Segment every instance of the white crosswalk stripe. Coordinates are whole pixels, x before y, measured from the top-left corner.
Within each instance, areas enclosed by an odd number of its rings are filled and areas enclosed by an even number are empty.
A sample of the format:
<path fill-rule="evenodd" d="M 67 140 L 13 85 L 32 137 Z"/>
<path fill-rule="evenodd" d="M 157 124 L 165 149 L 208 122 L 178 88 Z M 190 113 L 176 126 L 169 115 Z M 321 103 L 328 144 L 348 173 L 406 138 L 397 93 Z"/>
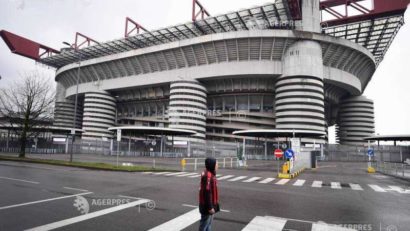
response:
<path fill-rule="evenodd" d="M 287 179 L 282 179 L 277 182 L 275 183 L 278 185 L 284 185 L 291 180 Z"/>
<path fill-rule="evenodd" d="M 155 172 L 157 173 L 153 173 L 153 175 L 163 175 L 171 173 L 172 172 Z"/>
<path fill-rule="evenodd" d="M 186 172 L 175 172 L 173 173 L 165 174 L 165 176 L 172 176 L 184 174 L 188 173 Z"/>
<path fill-rule="evenodd" d="M 349 184 L 352 190 L 358 190 L 362 191 L 363 189 L 359 184 L 355 184 L 351 183 Z"/>
<path fill-rule="evenodd" d="M 256 181 L 262 178 L 260 177 L 252 177 L 248 179 L 241 182 L 246 182 L 247 183 Z"/>
<path fill-rule="evenodd" d="M 313 231 L 353 231 L 353 229 L 346 228 L 334 225 L 327 224 L 321 222 L 315 223 L 308 221 L 281 218 L 279 217 L 267 216 L 261 217 L 263 216 L 256 216 L 241 230 L 244 231 L 280 231 L 284 230 L 285 226 L 286 226 L 287 222 L 294 223 L 311 223 L 312 225 L 310 230 Z"/>
<path fill-rule="evenodd" d="M 331 188 L 334 189 L 342 189 L 340 182 L 331 182 Z"/>
<path fill-rule="evenodd" d="M 385 190 L 379 186 L 378 185 L 368 184 L 370 188 L 372 188 L 374 191 L 379 192 L 386 192 L 386 190 Z"/>
<path fill-rule="evenodd" d="M 305 182 L 305 180 L 300 179 L 296 181 L 293 185 L 294 186 L 303 186 Z"/>
<path fill-rule="evenodd" d="M 270 183 L 272 181 L 276 179 L 274 178 L 267 178 L 263 180 L 258 183 L 265 184 Z"/>
<path fill-rule="evenodd" d="M 226 176 L 222 176 L 218 178 L 216 179 L 218 180 L 223 180 L 234 177 L 234 175 L 224 175 Z"/>
<path fill-rule="evenodd" d="M 196 175 L 189 176 L 189 178 L 196 178 L 202 176 L 200 174 L 196 174 Z"/>
<path fill-rule="evenodd" d="M 322 186 L 322 183 L 324 182 L 321 181 L 315 181 L 312 183 L 312 187 L 319 188 L 323 187 Z"/>
<path fill-rule="evenodd" d="M 197 173 L 187 173 L 185 174 L 178 175 L 175 177 L 184 177 L 188 176 L 197 175 Z"/>
<path fill-rule="evenodd" d="M 388 186 L 389 188 L 389 190 L 395 191 L 399 193 L 406 194 L 410 194 L 410 190 L 406 190 L 398 186 Z"/>
<path fill-rule="evenodd" d="M 246 224 L 248 225 L 241 230 L 244 231 L 256 231 L 261 230 L 282 231 L 286 223 L 286 219 L 282 219 L 278 218 L 265 216 L 265 217 L 260 216 L 256 216 L 256 217 L 252 219 L 250 223 Z"/>
<path fill-rule="evenodd" d="M 150 174 L 154 172 L 152 172 L 142 172 L 142 174 Z"/>
<path fill-rule="evenodd" d="M 227 180 L 230 181 L 232 182 L 241 180 L 247 178 L 247 176 L 240 176 Z"/>
<path fill-rule="evenodd" d="M 177 231 L 182 230 L 200 220 L 200 212 L 199 214 L 197 207 L 189 212 L 179 216 L 160 225 L 149 230 L 150 231 Z"/>

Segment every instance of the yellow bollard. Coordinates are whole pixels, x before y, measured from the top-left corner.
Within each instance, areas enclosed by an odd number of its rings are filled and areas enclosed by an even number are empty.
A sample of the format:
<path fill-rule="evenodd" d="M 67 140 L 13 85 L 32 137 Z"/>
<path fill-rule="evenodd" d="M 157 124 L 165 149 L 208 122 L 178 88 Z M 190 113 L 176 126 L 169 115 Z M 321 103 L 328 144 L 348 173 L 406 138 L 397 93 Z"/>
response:
<path fill-rule="evenodd" d="M 289 169 L 289 162 L 288 161 L 284 163 L 282 167 L 282 172 L 283 174 L 287 174 Z"/>
<path fill-rule="evenodd" d="M 186 163 L 186 159 L 185 158 L 181 160 L 181 164 L 183 172 L 185 169 Z"/>

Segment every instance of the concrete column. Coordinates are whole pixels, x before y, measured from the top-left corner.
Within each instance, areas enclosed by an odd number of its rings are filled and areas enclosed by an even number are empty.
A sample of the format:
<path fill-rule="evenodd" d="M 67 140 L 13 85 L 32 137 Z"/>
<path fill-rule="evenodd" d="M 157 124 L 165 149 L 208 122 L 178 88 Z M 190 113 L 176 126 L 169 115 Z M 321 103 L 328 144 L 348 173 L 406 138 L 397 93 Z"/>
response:
<path fill-rule="evenodd" d="M 170 86 L 170 97 L 169 114 L 170 128 L 186 129 L 195 131 L 197 134 L 188 138 L 182 137 L 176 137 L 175 140 L 180 140 L 205 143 L 206 131 L 207 93 L 206 88 L 202 84 L 195 80 L 182 80 L 180 81 L 172 82 Z"/>
<path fill-rule="evenodd" d="M 364 137 L 368 137 L 374 135 L 375 130 L 374 119 L 374 108 L 373 101 L 363 96 L 357 96 L 343 99 L 340 104 L 340 108 L 338 118 L 338 126 L 339 124 L 338 136 L 340 140 L 340 144 L 351 145 L 362 145 L 367 143 L 363 139 Z"/>
<path fill-rule="evenodd" d="M 96 92 L 91 92 L 85 93 L 84 100 L 84 106 L 83 121 L 82 126 L 85 131 L 82 135 L 82 139 L 102 139 L 102 137 L 112 138 L 112 132 L 108 131 L 108 127 L 113 127 L 115 122 L 116 104 L 116 99 L 107 92 L 103 91 Z"/>
<path fill-rule="evenodd" d="M 321 32 L 321 19 L 319 6 L 320 4 L 320 0 L 305 0 L 301 1 L 302 20 L 297 22 L 296 25 L 296 29 L 299 30 L 312 32 L 319 33 Z"/>
<path fill-rule="evenodd" d="M 284 55 L 283 62 L 283 74 L 278 79 L 276 83 L 275 96 L 275 106 L 276 128 L 282 129 L 309 130 L 313 130 L 325 132 L 324 97 L 323 70 L 322 50 L 320 44 L 314 41 L 301 40 L 296 42 L 287 49 Z"/>

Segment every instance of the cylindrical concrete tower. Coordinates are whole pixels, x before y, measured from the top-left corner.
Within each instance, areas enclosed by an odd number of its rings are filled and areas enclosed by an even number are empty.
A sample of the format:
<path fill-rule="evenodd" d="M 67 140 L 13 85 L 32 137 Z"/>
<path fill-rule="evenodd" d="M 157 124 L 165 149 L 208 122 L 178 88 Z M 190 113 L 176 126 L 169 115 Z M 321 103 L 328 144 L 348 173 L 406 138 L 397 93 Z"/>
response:
<path fill-rule="evenodd" d="M 340 144 L 353 145 L 363 145 L 368 143 L 362 138 L 374 135 L 375 130 L 374 119 L 374 108 L 373 101 L 363 96 L 354 97 L 348 98 L 342 101 L 340 106 L 338 126 L 339 126 L 338 136 L 340 140 Z"/>
<path fill-rule="evenodd" d="M 205 87 L 195 80 L 180 80 L 182 81 L 177 81 L 170 84 L 170 97 L 169 114 L 170 128 L 188 129 L 197 132 L 197 134 L 188 139 L 194 142 L 205 142 L 206 124 L 207 100 L 207 92 Z"/>
<path fill-rule="evenodd" d="M 276 128 L 283 129 L 292 129 L 313 130 L 325 132 L 324 97 L 323 68 L 322 50 L 319 43 L 311 40 L 299 40 L 287 48 L 282 60 L 283 73 L 276 83 L 275 109 L 276 123 Z M 302 13 L 303 17 L 302 24 L 298 29 L 310 32 L 320 32 L 320 25 L 319 0 L 314 0 L 310 1 L 302 1 Z"/>
<path fill-rule="evenodd" d="M 288 48 L 284 57 L 283 64 L 283 74 L 276 83 L 275 109 L 276 119 L 276 128 L 283 129 L 296 129 L 325 131 L 324 100 L 322 51 L 319 43 L 312 41 L 298 41 Z"/>
<path fill-rule="evenodd" d="M 108 127 L 113 127 L 115 123 L 116 109 L 116 100 L 109 93 L 102 91 L 99 92 L 90 92 L 85 94 L 84 99 L 83 127 L 82 127 L 85 131 L 82 136 L 83 139 L 96 139 L 104 137 L 108 138 L 112 137 L 112 132 L 108 131 Z"/>
<path fill-rule="evenodd" d="M 56 93 L 56 98 L 54 112 L 54 120 L 53 125 L 57 127 L 72 128 L 73 126 L 73 119 L 74 113 L 73 115 L 75 104 L 74 100 L 68 99 L 65 98 L 65 89 L 63 85 L 61 83 L 57 82 Z M 77 103 L 77 113 L 75 125 L 75 128 L 80 128 L 81 130 L 82 124 L 83 108 L 81 103 Z"/>

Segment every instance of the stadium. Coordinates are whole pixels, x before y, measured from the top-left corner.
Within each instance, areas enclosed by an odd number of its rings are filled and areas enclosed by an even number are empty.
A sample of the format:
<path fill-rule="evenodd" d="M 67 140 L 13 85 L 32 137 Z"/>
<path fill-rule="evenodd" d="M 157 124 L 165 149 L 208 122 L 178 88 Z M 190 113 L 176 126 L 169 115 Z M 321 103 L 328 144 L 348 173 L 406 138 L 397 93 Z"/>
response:
<path fill-rule="evenodd" d="M 27 48 L 15 47 L 15 41 L 24 38 L 2 30 L 1 35 L 13 52 L 34 59 L 40 63 L 56 69 L 57 96 L 55 105 L 54 126 L 72 128 L 75 116 L 75 127 L 84 130 L 81 140 L 104 140 L 114 138 L 114 133 L 109 128 L 117 126 L 142 126 L 171 128 L 195 131 L 195 135 L 188 137 L 175 137 L 176 140 L 188 140 L 193 143 L 204 144 L 215 142 L 228 145 L 235 144 L 244 137 L 233 135 L 234 131 L 261 129 L 275 129 L 316 131 L 324 135 L 319 138 L 303 138 L 302 143 L 327 143 L 328 127 L 336 125 L 338 143 L 348 145 L 363 145 L 368 143 L 363 139 L 375 134 L 373 101 L 362 95 L 398 31 L 404 22 L 403 18 L 408 2 L 404 0 L 391 1 L 373 0 L 372 10 L 364 7 L 360 0 L 352 1 L 331 0 L 323 1 L 276 0 L 272 3 L 215 16 L 211 16 L 202 4 L 193 0 L 192 22 L 155 30 L 149 31 L 130 18 L 126 18 L 126 30 L 123 38 L 100 43 L 78 32 L 74 46 L 58 51 L 30 40 L 24 41 L 45 53 L 27 52 Z M 339 13 L 333 8 L 350 6 L 362 14 L 352 15 Z M 323 12 L 333 15 L 336 19 L 322 20 Z"/>

